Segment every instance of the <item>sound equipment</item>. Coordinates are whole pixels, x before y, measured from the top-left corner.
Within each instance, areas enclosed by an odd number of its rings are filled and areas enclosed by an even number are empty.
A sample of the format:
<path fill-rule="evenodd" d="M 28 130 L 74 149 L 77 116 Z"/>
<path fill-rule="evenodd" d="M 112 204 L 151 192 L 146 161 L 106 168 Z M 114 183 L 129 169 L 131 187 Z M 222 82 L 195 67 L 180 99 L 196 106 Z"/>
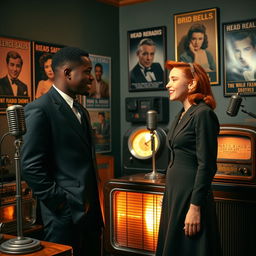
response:
<path fill-rule="evenodd" d="M 124 135 L 123 140 L 123 171 L 124 175 L 130 175 L 138 173 L 147 173 L 152 171 L 152 162 L 151 137 L 150 132 L 147 128 L 143 126 L 136 127 L 132 126 Z M 155 131 L 155 165 L 156 171 L 161 173 L 165 173 L 169 160 L 169 153 L 168 149 L 166 145 L 166 138 L 167 134 L 165 129 L 159 127 Z"/>
<path fill-rule="evenodd" d="M 9 183 L 4 183 L 0 185 L 0 232 L 5 233 L 9 233 L 10 234 L 15 232 L 17 227 L 16 210 L 17 212 L 16 201 L 16 182 L 11 182 Z M 36 219 L 36 205 L 37 203 L 35 199 L 33 198 L 31 189 L 27 186 L 26 182 L 22 181 L 21 183 L 22 203 L 22 216 L 23 226 L 24 230 L 28 229 L 35 223 Z"/>
<path fill-rule="evenodd" d="M 226 113 L 231 116 L 236 116 L 238 112 L 242 102 L 242 97 L 238 94 L 236 94 L 231 96 L 230 100 Z"/>
<path fill-rule="evenodd" d="M 138 123 L 145 123 L 146 121 L 146 114 L 148 110 L 154 110 L 157 112 L 158 116 L 158 122 L 161 123 L 168 123 L 169 121 L 169 101 L 168 97 L 131 97 L 125 99 L 126 113 L 126 120 L 127 122 Z"/>
<path fill-rule="evenodd" d="M 17 237 L 3 242 L 0 246 L 0 251 L 4 253 L 17 254 L 21 254 L 30 253 L 41 249 L 40 241 L 38 240 L 26 237 L 23 236 L 22 208 L 22 200 L 21 177 L 20 151 L 22 143 L 22 135 L 26 134 L 26 129 L 24 113 L 24 108 L 19 105 L 14 105 L 9 107 L 8 107 L 6 111 L 7 115 L 7 119 L 9 128 L 9 134 L 15 137 L 15 143 L 14 141 L 15 150 L 15 154 L 14 158 L 15 162 L 16 186 L 16 208 L 17 230 Z"/>
<path fill-rule="evenodd" d="M 256 126 L 246 125 L 224 124 L 220 126 L 220 133 L 218 137 L 217 173 L 215 176 L 214 181 L 219 181 L 231 183 L 242 184 L 256 184 Z"/>

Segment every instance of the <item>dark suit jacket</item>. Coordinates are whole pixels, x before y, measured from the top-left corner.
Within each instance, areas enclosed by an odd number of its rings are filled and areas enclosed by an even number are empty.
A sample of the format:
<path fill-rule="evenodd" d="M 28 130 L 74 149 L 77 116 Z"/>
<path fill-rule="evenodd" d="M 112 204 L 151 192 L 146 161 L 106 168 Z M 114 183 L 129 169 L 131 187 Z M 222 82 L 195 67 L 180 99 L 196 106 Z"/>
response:
<path fill-rule="evenodd" d="M 54 213 L 63 202 L 70 207 L 72 215 L 73 222 L 77 223 L 85 216 L 84 212 L 87 201 L 96 208 L 100 210 L 96 177 L 96 165 L 94 148 L 91 142 L 91 127 L 88 123 L 88 132 L 84 131 L 80 123 L 70 107 L 56 90 L 55 88 L 51 88 L 48 93 L 42 96 L 38 99 L 26 105 L 25 112 L 27 131 L 24 137 L 24 143 L 22 147 L 22 164 L 23 170 L 22 175 L 32 189 L 35 195 L 48 209 Z M 100 211 L 98 211 L 99 223 L 102 219 Z M 87 110 L 84 109 L 85 114 L 89 116 Z"/>
<path fill-rule="evenodd" d="M 13 93 L 11 85 L 7 76 L 6 76 L 0 79 L 0 95 L 5 96 L 14 96 Z M 18 87 L 17 96 L 28 96 L 28 90 L 27 85 L 22 82 L 21 82 L 18 78 L 16 83 Z"/>
<path fill-rule="evenodd" d="M 138 64 L 136 64 L 134 68 L 131 71 L 130 75 L 131 83 L 148 83 L 148 82 L 143 74 L 142 74 L 140 65 Z M 160 64 L 158 63 L 153 63 L 151 67 L 151 72 L 153 72 L 155 76 L 156 79 L 157 80 L 152 82 L 156 82 L 163 81 L 164 77 L 163 76 L 163 70 Z"/>

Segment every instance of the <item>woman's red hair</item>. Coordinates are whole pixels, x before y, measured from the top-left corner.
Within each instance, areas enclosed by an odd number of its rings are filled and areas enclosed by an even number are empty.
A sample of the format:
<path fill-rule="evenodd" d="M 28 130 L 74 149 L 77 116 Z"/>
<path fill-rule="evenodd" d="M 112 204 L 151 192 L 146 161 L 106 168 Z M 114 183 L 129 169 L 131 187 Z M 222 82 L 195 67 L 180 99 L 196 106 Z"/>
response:
<path fill-rule="evenodd" d="M 166 68 L 170 70 L 174 69 L 172 68 L 177 68 L 182 70 L 185 75 L 187 79 L 196 80 L 197 82 L 196 87 L 189 92 L 188 99 L 191 105 L 192 104 L 198 104 L 199 101 L 202 100 L 213 109 L 215 109 L 216 105 L 216 101 L 215 100 L 212 92 L 209 78 L 207 74 L 203 68 L 198 64 L 194 63 L 177 62 L 173 61 L 167 61 L 166 64 Z"/>

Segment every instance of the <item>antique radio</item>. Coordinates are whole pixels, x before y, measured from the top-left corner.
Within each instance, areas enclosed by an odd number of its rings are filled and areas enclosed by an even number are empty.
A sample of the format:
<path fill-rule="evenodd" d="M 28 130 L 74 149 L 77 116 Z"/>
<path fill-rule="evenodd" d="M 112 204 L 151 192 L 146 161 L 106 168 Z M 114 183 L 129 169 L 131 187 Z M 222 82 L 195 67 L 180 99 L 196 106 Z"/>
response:
<path fill-rule="evenodd" d="M 17 224 L 16 217 L 16 182 L 10 183 L 2 183 L 0 186 L 0 233 L 16 233 Z M 36 200 L 33 198 L 31 189 L 27 185 L 24 181 L 21 182 L 22 204 L 23 229 L 26 229 L 30 227 L 35 223 L 36 219 Z"/>
<path fill-rule="evenodd" d="M 221 125 L 220 132 L 218 139 L 218 145 L 217 168 L 217 172 L 214 178 L 214 181 L 234 183 L 243 184 L 256 184 L 256 127 L 252 126 L 240 125 L 233 125 Z"/>

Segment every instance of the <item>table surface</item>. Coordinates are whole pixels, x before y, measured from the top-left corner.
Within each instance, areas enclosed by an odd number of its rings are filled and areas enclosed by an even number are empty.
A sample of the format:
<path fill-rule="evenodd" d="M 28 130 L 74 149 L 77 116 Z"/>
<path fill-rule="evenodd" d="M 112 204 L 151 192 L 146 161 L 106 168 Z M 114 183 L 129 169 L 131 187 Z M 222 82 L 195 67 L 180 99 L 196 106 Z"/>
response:
<path fill-rule="evenodd" d="M 52 242 L 40 241 L 41 246 L 42 246 L 41 250 L 32 253 L 26 254 L 8 254 L 0 252 L 1 256 L 8 256 L 12 255 L 27 256 L 66 256 L 72 256 L 72 247 L 65 245 L 53 243 Z M 15 238 L 15 236 L 4 234 L 3 235 L 3 239 L 0 243 L 7 241 L 7 240 Z"/>

